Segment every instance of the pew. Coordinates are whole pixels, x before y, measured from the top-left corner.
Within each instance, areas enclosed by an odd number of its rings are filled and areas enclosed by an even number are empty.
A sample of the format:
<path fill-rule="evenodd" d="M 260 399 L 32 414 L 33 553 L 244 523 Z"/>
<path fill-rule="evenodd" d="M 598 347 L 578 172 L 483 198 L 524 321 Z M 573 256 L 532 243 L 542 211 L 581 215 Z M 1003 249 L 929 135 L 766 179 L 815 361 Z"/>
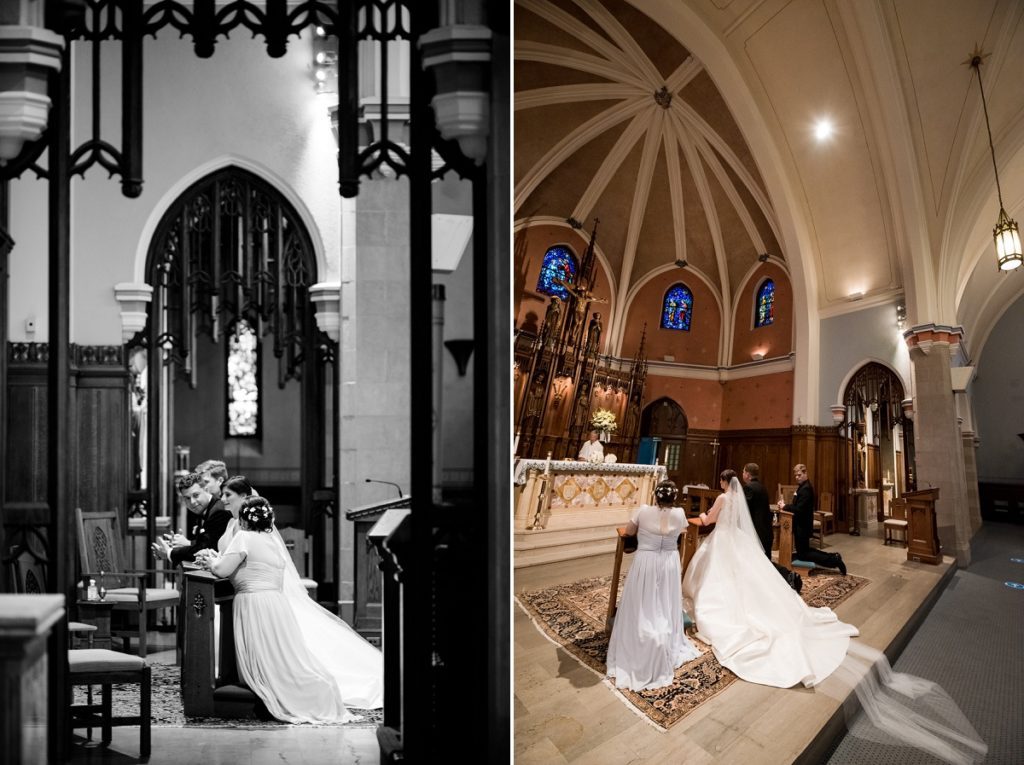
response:
<path fill-rule="evenodd" d="M 185 717 L 245 718 L 250 716 L 259 700 L 238 678 L 234 644 L 232 607 L 235 590 L 229 579 L 218 579 L 209 570 L 186 570 L 183 603 L 184 639 L 182 649 L 181 678 L 181 692 Z M 215 635 L 219 631 L 219 677 L 216 671 Z M 214 605 L 219 605 L 219 629 L 215 631 L 215 621 L 218 617 Z"/>

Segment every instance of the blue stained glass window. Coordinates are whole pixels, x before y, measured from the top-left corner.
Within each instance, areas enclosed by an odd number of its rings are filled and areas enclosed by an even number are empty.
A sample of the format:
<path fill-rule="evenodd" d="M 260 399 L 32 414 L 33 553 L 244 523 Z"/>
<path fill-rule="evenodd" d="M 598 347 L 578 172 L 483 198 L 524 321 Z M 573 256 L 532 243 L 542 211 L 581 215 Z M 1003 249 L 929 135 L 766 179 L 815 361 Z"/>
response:
<path fill-rule="evenodd" d="M 537 285 L 537 291 L 566 300 L 570 297 L 568 292 L 560 282 L 573 283 L 578 269 L 574 255 L 566 248 L 561 246 L 556 246 L 549 249 L 545 255 Z"/>
<path fill-rule="evenodd" d="M 767 326 L 773 323 L 774 317 L 774 296 L 775 288 L 774 283 L 771 279 L 767 279 L 758 290 L 757 295 L 755 309 L 755 328 Z"/>
<path fill-rule="evenodd" d="M 258 378 L 259 366 L 258 356 L 259 344 L 257 334 L 250 324 L 244 319 L 238 321 L 228 339 L 227 374 L 228 398 L 228 436 L 233 437 L 258 437 L 260 395 Z"/>
<path fill-rule="evenodd" d="M 662 328 L 688 331 L 690 327 L 693 299 L 691 291 L 684 284 L 678 284 L 671 287 L 664 296 L 661 324 Z"/>

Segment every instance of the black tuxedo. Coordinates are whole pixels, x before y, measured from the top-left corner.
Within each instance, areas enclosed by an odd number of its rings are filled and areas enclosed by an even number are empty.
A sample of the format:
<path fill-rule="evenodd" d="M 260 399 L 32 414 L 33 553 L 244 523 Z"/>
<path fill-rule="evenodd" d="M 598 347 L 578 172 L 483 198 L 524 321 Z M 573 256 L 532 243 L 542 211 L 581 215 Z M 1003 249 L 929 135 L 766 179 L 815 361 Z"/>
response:
<path fill-rule="evenodd" d="M 789 570 L 772 561 L 773 525 L 773 515 L 768 494 L 766 490 L 757 478 L 752 478 L 749 483 L 744 484 L 743 489 L 749 512 L 758 537 L 766 555 L 781 576 L 792 585 L 791 575 Z"/>
<path fill-rule="evenodd" d="M 832 568 L 839 567 L 841 559 L 837 553 L 828 553 L 811 547 L 810 541 L 813 530 L 814 514 L 816 507 L 816 492 L 808 479 L 798 485 L 792 504 L 785 504 L 784 509 L 793 513 L 794 558 L 815 563 L 817 565 Z"/>
<path fill-rule="evenodd" d="M 187 561 L 191 562 L 195 561 L 195 554 L 202 549 L 215 549 L 220 538 L 224 533 L 232 517 L 229 511 L 225 509 L 220 499 L 213 499 L 200 515 L 192 536 L 192 544 L 188 546 L 172 549 L 170 556 L 172 564 L 178 564 Z"/>
<path fill-rule="evenodd" d="M 752 521 L 762 546 L 767 556 L 771 557 L 773 537 L 772 521 L 773 517 L 768 493 L 757 478 L 752 478 L 749 483 L 744 484 L 743 490 Z"/>

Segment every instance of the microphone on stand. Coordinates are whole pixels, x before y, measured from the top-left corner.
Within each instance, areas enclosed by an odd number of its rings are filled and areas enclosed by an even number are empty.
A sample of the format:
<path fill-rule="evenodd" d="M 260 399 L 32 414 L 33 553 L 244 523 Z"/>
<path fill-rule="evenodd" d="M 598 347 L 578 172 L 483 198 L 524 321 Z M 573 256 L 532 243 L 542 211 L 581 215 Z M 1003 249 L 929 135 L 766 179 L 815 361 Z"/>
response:
<path fill-rule="evenodd" d="M 402 490 L 399 484 L 393 482 L 374 479 L 366 478 L 365 481 L 366 482 L 380 483 L 389 485 L 394 487 L 398 490 L 398 494 L 399 498 L 403 498 Z"/>

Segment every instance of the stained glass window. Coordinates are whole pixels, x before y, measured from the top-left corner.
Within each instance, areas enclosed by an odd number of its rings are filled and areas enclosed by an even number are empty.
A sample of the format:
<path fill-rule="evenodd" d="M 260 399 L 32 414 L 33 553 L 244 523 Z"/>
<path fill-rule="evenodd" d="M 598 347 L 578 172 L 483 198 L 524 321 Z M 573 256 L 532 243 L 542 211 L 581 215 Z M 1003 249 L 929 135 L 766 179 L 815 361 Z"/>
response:
<path fill-rule="evenodd" d="M 757 295 L 755 309 L 755 328 L 767 326 L 773 323 L 774 315 L 774 283 L 771 279 L 767 279 L 758 290 Z"/>
<path fill-rule="evenodd" d="M 560 282 L 573 283 L 577 269 L 575 257 L 568 249 L 562 246 L 556 246 L 549 249 L 545 255 L 537 285 L 537 290 L 545 294 L 557 297 L 566 301 L 570 295 Z"/>
<path fill-rule="evenodd" d="M 661 324 L 662 328 L 688 331 L 690 327 L 693 299 L 691 291 L 684 284 L 676 284 L 667 291 L 664 297 Z"/>
<path fill-rule="evenodd" d="M 243 319 L 237 322 L 228 340 L 227 367 L 228 437 L 258 437 L 260 396 L 259 385 L 259 340 L 255 331 L 247 321 Z"/>

